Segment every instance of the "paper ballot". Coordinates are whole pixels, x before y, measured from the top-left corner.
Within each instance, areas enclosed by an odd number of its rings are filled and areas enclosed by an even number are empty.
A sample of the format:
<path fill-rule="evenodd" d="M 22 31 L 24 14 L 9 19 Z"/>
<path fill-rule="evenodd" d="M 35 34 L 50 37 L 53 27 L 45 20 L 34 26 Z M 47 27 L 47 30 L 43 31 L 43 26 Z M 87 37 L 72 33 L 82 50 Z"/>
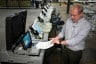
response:
<path fill-rule="evenodd" d="M 50 41 L 44 42 L 39 42 L 36 44 L 36 48 L 39 49 L 47 49 L 53 46 L 55 44 L 50 43 L 53 41 L 51 39 Z"/>

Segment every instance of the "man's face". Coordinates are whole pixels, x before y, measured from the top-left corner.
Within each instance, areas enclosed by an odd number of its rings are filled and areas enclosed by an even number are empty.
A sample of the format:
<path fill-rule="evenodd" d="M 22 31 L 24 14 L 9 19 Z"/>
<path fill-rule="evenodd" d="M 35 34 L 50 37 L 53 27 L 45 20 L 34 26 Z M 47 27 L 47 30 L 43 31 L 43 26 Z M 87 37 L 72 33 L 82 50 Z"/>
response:
<path fill-rule="evenodd" d="M 82 16 L 81 13 L 80 14 L 77 8 L 71 8 L 70 12 L 71 18 L 73 21 L 73 22 L 77 22 L 81 17 Z"/>

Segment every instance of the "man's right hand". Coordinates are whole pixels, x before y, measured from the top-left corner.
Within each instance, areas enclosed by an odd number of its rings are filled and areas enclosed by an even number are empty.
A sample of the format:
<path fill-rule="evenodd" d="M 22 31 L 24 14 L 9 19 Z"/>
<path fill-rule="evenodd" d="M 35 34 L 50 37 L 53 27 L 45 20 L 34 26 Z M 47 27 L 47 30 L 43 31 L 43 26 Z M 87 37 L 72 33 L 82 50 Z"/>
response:
<path fill-rule="evenodd" d="M 49 38 L 53 41 L 51 42 L 55 44 L 60 44 L 60 42 L 59 38 L 55 37 L 56 38 Z"/>

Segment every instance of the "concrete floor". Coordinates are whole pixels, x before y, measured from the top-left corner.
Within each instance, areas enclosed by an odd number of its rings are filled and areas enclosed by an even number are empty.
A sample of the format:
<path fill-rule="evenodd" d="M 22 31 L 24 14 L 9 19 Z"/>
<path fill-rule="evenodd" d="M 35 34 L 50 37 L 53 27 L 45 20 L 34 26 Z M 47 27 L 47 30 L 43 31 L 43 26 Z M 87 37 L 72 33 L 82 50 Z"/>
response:
<path fill-rule="evenodd" d="M 90 32 L 90 34 L 87 39 L 86 43 L 86 47 L 84 51 L 83 57 L 81 61 L 81 64 L 96 64 L 96 32 Z M 6 48 L 6 44 L 4 43 L 5 41 L 5 20 L 6 16 L 10 16 L 9 15 L 19 11 L 21 10 L 25 10 L 23 9 L 0 9 L 0 49 L 3 49 L 1 48 L 5 49 Z M 28 13 L 27 12 L 27 17 L 26 30 L 28 30 L 29 25 L 31 25 L 33 21 L 34 21 L 37 16 L 39 16 L 39 15 L 41 11 L 41 9 L 27 9 Z M 60 14 L 61 20 L 67 21 L 66 20 L 68 16 L 66 13 L 66 5 L 64 5 L 62 4 L 61 6 L 57 3 L 53 4 L 50 4 L 58 10 L 56 11 L 61 13 Z M 48 60 L 49 63 L 52 64 L 61 64 L 60 59 L 60 50 L 56 49 L 52 54 Z"/>

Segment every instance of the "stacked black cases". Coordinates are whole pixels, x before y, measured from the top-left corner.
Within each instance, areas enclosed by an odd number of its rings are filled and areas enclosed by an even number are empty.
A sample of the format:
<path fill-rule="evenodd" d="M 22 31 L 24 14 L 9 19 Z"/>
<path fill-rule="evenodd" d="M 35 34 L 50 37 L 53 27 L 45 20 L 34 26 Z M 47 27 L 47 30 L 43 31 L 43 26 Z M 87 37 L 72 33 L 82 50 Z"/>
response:
<path fill-rule="evenodd" d="M 20 12 L 16 14 L 15 14 L 12 16 L 8 16 L 6 19 L 6 48 L 7 50 L 11 50 L 13 45 L 17 43 L 16 42 L 21 35 L 25 33 L 26 17 L 27 13 L 26 11 L 22 11 L 24 12 Z"/>
<path fill-rule="evenodd" d="M 26 25 L 26 21 L 27 15 L 27 10 L 25 10 L 18 13 L 22 16 L 22 20 L 24 24 L 24 28 Z M 24 29 L 25 32 L 25 28 Z"/>

